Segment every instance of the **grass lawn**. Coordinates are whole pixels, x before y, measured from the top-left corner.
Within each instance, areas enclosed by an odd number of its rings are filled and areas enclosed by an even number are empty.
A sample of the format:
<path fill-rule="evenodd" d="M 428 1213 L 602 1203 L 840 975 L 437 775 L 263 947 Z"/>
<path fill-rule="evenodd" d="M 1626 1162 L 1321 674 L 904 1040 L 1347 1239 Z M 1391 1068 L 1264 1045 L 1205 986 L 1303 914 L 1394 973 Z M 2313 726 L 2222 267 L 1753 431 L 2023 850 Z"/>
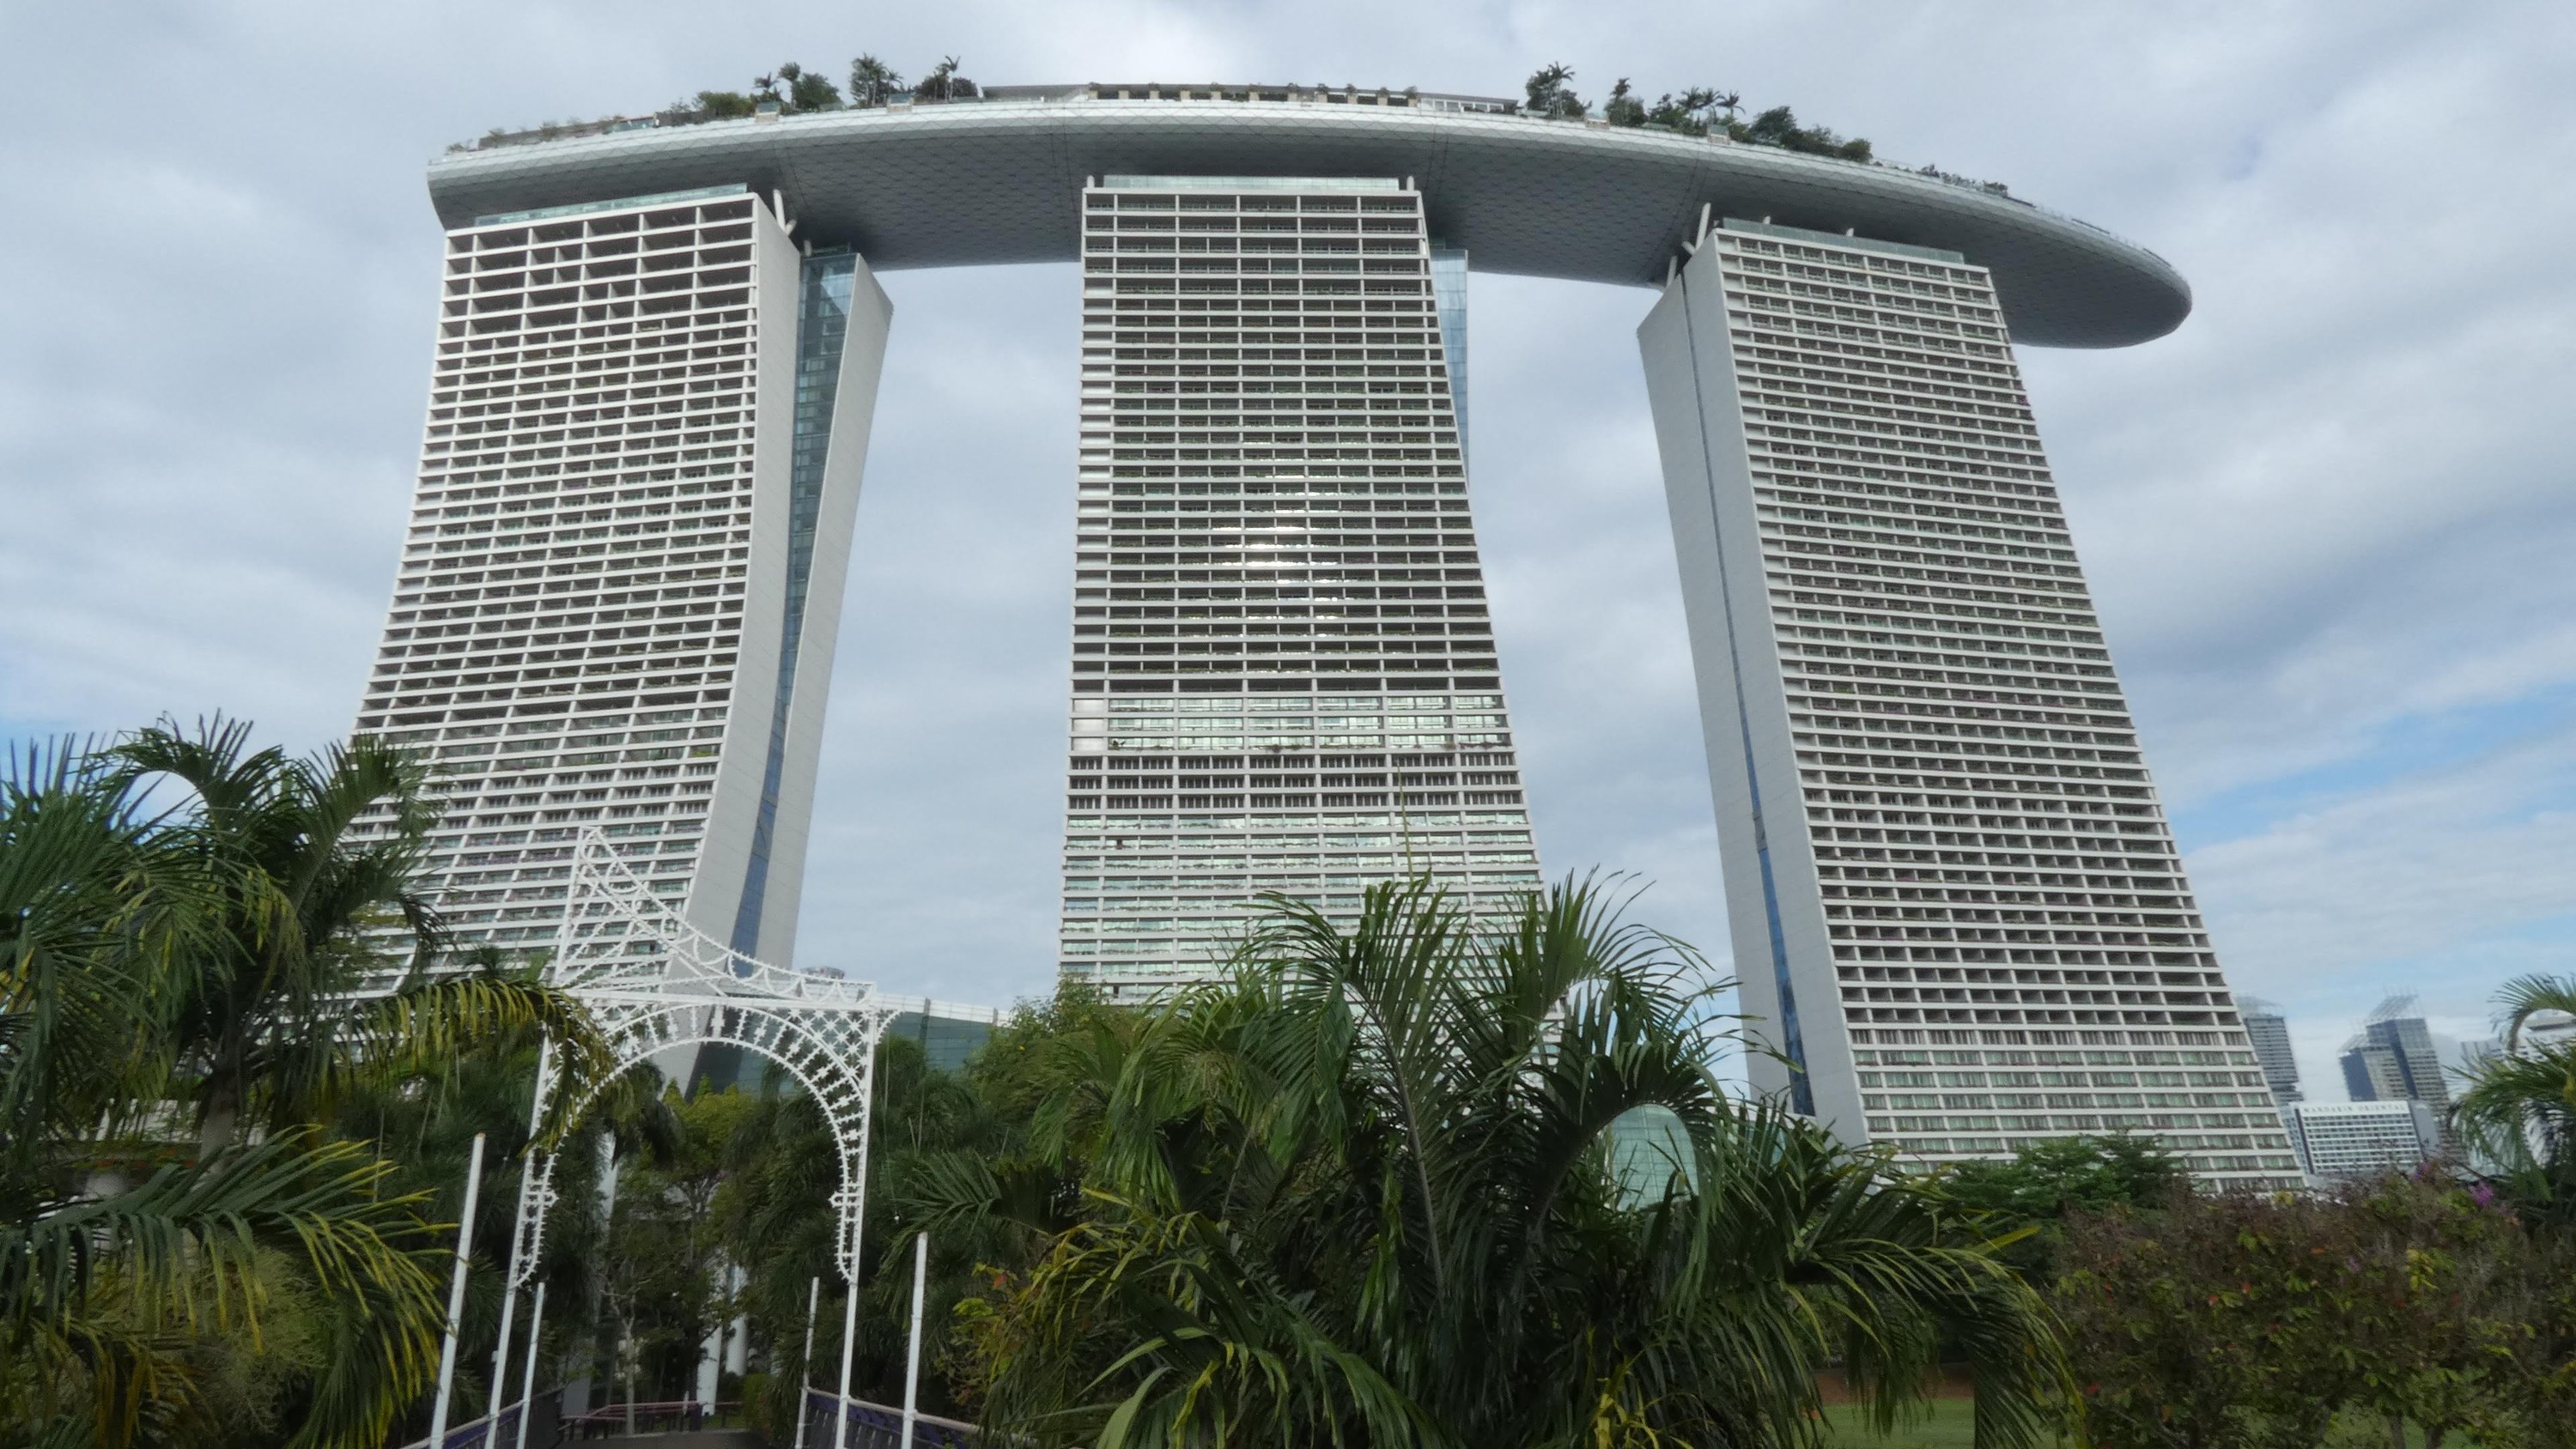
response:
<path fill-rule="evenodd" d="M 1969 1449 L 1973 1442 L 1973 1409 L 1971 1401 L 1963 1398 L 1932 1399 L 1930 1416 L 1900 1423 L 1893 1433 L 1882 1437 L 1871 1424 L 1866 1409 L 1856 1405 L 1834 1405 L 1825 1410 L 1830 1429 L 1827 1442 L 1835 1449 Z"/>
<path fill-rule="evenodd" d="M 1973 1406 L 1965 1397 L 1932 1399 L 1930 1415 L 1901 1423 L 1893 1433 L 1882 1436 L 1870 1425 L 1866 1410 L 1856 1405 L 1833 1405 L 1825 1410 L 1829 1431 L 1825 1442 L 1832 1449 L 1971 1449 L 1973 1442 Z M 2363 1417 L 2350 1417 L 2337 1423 L 2343 1442 L 2365 1442 L 2377 1449 L 2389 1440 L 2379 1421 Z M 2446 1439 L 2443 1449 L 2480 1449 L 2475 1441 L 2456 1434 Z M 2425 1441 L 2421 1430 L 2410 1424 L 2408 1429 L 2409 1449 L 2421 1449 Z"/>

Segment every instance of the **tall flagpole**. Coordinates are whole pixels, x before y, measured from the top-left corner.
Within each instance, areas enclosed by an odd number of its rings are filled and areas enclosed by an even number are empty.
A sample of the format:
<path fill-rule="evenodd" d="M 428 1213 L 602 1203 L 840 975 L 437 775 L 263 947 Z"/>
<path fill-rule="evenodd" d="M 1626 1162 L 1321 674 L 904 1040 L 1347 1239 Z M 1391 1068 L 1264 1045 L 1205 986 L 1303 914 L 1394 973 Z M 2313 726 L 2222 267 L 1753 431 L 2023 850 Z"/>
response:
<path fill-rule="evenodd" d="M 917 1393 L 924 1306 L 928 1233 L 924 1230 L 916 1236 L 911 1315 L 911 1332 L 906 1374 L 900 1449 L 912 1449 L 917 1418 Z"/>
<path fill-rule="evenodd" d="M 857 1144 L 853 1191 L 856 1197 L 845 1208 L 850 1214 L 848 1266 L 846 1276 L 848 1285 L 840 1356 L 839 1403 L 836 1418 L 835 1449 L 848 1449 L 849 1401 L 859 1293 L 857 1279 L 861 1264 L 870 1139 L 872 1135 L 874 1058 L 879 1036 L 889 1016 L 875 1020 L 865 1039 L 867 1055 L 863 1058 L 860 1075 L 861 1101 L 872 1105 Z"/>
<path fill-rule="evenodd" d="M 535 1379 L 537 1375 L 543 1316 L 547 1284 L 542 1279 L 537 1283 L 529 1324 L 529 1342 L 527 1350 L 514 1449 L 527 1449 L 528 1421 L 532 1410 Z"/>
<path fill-rule="evenodd" d="M 475 1215 L 479 1197 L 479 1184 L 485 1148 L 485 1135 L 479 1132 L 473 1137 L 462 1212 L 460 1219 L 450 1295 L 428 1442 L 432 1449 L 444 1449 L 458 1342 L 459 1322 L 463 1308 Z"/>
<path fill-rule="evenodd" d="M 859 1291 L 856 1280 L 857 1276 L 863 1217 L 861 1213 L 853 1216 L 850 1235 L 850 1263 L 840 1355 L 838 1400 L 836 1416 L 835 1449 L 848 1449 L 849 1404 Z"/>
<path fill-rule="evenodd" d="M 819 1306 L 820 1277 L 816 1274 L 809 1282 L 809 1308 L 801 1354 L 800 1381 L 796 1431 L 793 1449 L 804 1449 L 810 1415 L 811 1353 Z"/>

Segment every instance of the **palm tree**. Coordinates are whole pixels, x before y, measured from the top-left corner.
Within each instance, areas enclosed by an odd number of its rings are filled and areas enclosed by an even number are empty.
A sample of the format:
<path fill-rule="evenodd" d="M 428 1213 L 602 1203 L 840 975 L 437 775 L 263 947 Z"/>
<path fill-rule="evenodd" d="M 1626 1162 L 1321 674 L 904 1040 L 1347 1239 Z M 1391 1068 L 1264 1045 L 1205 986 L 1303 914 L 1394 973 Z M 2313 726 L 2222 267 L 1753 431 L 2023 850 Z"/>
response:
<path fill-rule="evenodd" d="M 1980 1445 L 2034 1444 L 2064 1372 L 2040 1301 L 1934 1198 L 1771 1104 L 1730 1100 L 1709 1066 L 1726 1033 L 1709 1015 L 1704 967 L 1686 947 L 1621 920 L 1622 900 L 1569 881 L 1493 929 L 1477 928 L 1426 883 L 1375 887 L 1347 933 L 1314 908 L 1276 898 L 1233 983 L 1184 994 L 1148 1013 L 1114 1064 L 1099 1135 L 1079 1170 L 1085 1210 L 987 1314 L 972 1356 L 989 1367 L 987 1426 L 1043 1442 L 1501 1445 L 1800 1444 L 1812 1437 L 1816 1370 L 1838 1360 L 1888 1414 L 1913 1395 L 1945 1345 L 1977 1370 Z M 1614 1134 L 1649 1117 L 1660 1123 L 1660 1172 L 1614 1171 Z M 912 1210 L 957 1220 L 979 1205 L 917 1182 Z"/>
<path fill-rule="evenodd" d="M 947 56 L 916 86 L 916 95 L 922 99 L 941 100 L 974 98 L 978 93 L 975 83 L 957 74 L 961 62 L 958 56 Z"/>
<path fill-rule="evenodd" d="M 842 104 L 840 94 L 829 78 L 819 73 L 808 71 L 794 61 L 779 64 L 775 72 L 776 79 L 784 84 L 784 99 L 787 109 L 793 112 L 811 112 L 836 109 Z"/>
<path fill-rule="evenodd" d="M 1649 117 L 1648 107 L 1634 96 L 1629 78 L 1621 77 L 1616 82 L 1603 107 L 1604 119 L 1613 125 L 1631 127 L 1643 125 Z"/>
<path fill-rule="evenodd" d="M 283 1317 L 299 1324 L 302 1357 L 258 1372 L 294 1379 L 297 1422 L 278 1431 L 291 1444 L 375 1444 L 424 1385 L 436 1348 L 444 1231 L 424 1219 L 425 1196 L 392 1186 L 394 1166 L 358 1144 L 327 1138 L 321 1115 L 346 1087 L 538 1027 L 557 1033 L 577 1071 L 593 1069 L 601 1048 L 578 1004 L 515 976 L 413 981 L 373 1001 L 355 990 L 383 962 L 367 939 L 370 926 L 399 924 L 413 936 L 415 968 L 441 938 L 409 883 L 426 814 L 417 766 L 366 744 L 291 763 L 275 750 L 245 753 L 245 729 L 215 720 L 190 739 L 165 725 L 102 751 L 67 743 L 14 758 L 0 774 L 0 1342 L 0 1419 L 103 1442 L 182 1432 L 219 1409 L 206 1387 L 269 1353 Z M 186 782 L 188 799 L 165 811 L 146 804 L 162 778 Z M 379 804 L 388 823 L 363 840 L 351 823 Z M 194 1112 L 194 1150 L 170 1140 Z M 263 1130 L 242 1144 L 245 1118 Z"/>
<path fill-rule="evenodd" d="M 2498 1021 L 2504 1046 L 2508 1052 L 2521 1050 L 2523 1033 L 2536 1018 L 2549 1015 L 2576 1017 L 2576 977 L 2554 978 L 2533 974 L 2508 981 L 2498 994 Z"/>
<path fill-rule="evenodd" d="M 16 1174 L 49 1172 L 48 1143 L 131 1125 L 167 1084 L 167 1065 L 159 1051 L 160 1023 L 153 1012 L 182 961 L 209 949 L 221 897 L 198 855 L 145 814 L 90 753 L 67 741 L 9 757 L 0 773 L 0 1158 Z"/>
<path fill-rule="evenodd" d="M 849 103 L 854 107 L 882 107 L 904 89 L 903 77 L 873 54 L 863 54 L 852 62 L 849 84 Z"/>
<path fill-rule="evenodd" d="M 431 975 L 450 938 L 416 883 L 435 816 L 427 798 L 427 765 L 370 737 L 328 747 L 310 760 L 293 760 L 277 747 L 250 751 L 248 724 L 215 717 L 188 734 L 167 720 L 113 747 L 108 785 L 123 792 L 165 780 L 183 786 L 190 800 L 164 825 L 222 897 L 211 938 L 168 978 L 170 1045 L 195 1105 L 200 1152 L 209 1155 L 234 1139 L 247 1119 L 272 1131 L 322 1121 L 356 1072 L 394 1068 L 404 1059 L 451 1057 L 472 1042 L 529 1025 L 542 1027 L 596 1066 L 595 1038 L 579 1005 L 527 977 L 495 969 Z M 367 999 L 370 982 L 398 975 L 398 989 Z M 387 944 L 405 942 L 407 957 L 388 957 Z"/>
<path fill-rule="evenodd" d="M 2529 975 L 2508 982 L 2498 995 L 2498 1018 L 2504 1050 L 2470 1068 L 2466 1088 L 2453 1107 L 2453 1124 L 2461 1139 L 2530 1214 L 2562 1224 L 2576 1223 L 2576 1038 L 2527 1042 L 2524 1034 L 2535 1018 L 2552 1013 L 2576 1014 L 2576 979 Z"/>
<path fill-rule="evenodd" d="M 1534 72 L 1525 83 L 1526 109 L 1533 116 L 1552 119 L 1580 119 L 1588 113 L 1588 107 L 1573 91 L 1568 83 L 1575 74 L 1572 68 L 1561 63 L 1551 63 Z"/>
<path fill-rule="evenodd" d="M 111 761 L 68 743 L 13 758 L 0 778 L 0 1342 L 0 1418 L 35 1436 L 114 1443 L 202 1424 L 203 1346 L 259 1333 L 264 1310 L 273 1318 L 280 1262 L 323 1301 L 331 1351 L 308 1387 L 310 1408 L 292 1443 L 378 1443 L 398 1406 L 419 1391 L 434 1353 L 439 1284 L 415 1199 L 381 1191 L 390 1164 L 299 1129 L 192 1163 L 175 1161 L 148 1135 L 174 1066 L 167 1027 L 171 984 L 223 935 L 231 900 L 196 844 L 141 807 Z"/>

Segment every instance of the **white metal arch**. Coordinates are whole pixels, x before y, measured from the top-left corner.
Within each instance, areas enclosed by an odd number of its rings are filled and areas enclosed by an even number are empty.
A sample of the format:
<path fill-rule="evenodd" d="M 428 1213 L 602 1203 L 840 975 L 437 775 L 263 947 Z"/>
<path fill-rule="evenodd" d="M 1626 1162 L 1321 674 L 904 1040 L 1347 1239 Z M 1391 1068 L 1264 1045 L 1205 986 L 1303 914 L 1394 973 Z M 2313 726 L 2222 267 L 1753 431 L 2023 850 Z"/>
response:
<path fill-rule="evenodd" d="M 778 1064 L 823 1107 L 838 1159 L 841 1183 L 833 1199 L 844 1229 L 836 1240 L 836 1265 L 846 1280 L 853 1275 L 858 1214 L 863 1210 L 868 1149 L 866 1101 L 872 1090 L 872 1053 L 891 1009 L 847 1033 L 824 1034 L 804 1014 L 752 1003 L 601 1001 L 582 993 L 616 1051 L 605 1078 L 582 1086 L 560 1107 L 566 1121 L 577 1121 L 615 1076 L 670 1049 L 703 1045 L 728 1045 L 752 1051 Z M 552 1184 L 556 1153 L 531 1152 L 513 1249 L 511 1287 L 524 1287 L 534 1275 L 547 1213 L 559 1198 Z M 542 1117 L 564 1085 L 549 1056 L 538 1089 L 535 1116 Z M 846 1015 L 820 1024 L 827 1028 L 848 1026 Z"/>
<path fill-rule="evenodd" d="M 544 979 L 586 1003 L 609 1047 L 607 1070 L 599 1079 L 567 1084 L 549 1049 L 541 1052 L 531 1118 L 531 1136 L 560 1092 L 576 1093 L 563 1104 L 566 1121 L 577 1120 L 615 1076 L 672 1048 L 724 1043 L 778 1062 L 818 1103 L 834 1141 L 842 1180 L 832 1200 L 839 1217 L 834 1254 L 854 1314 L 868 1160 L 869 1120 L 876 1049 L 896 1009 L 884 1003 L 870 983 L 781 968 L 739 954 L 698 930 L 634 874 L 602 833 L 592 827 L 576 843 L 563 919 Z M 496 1363 L 508 1347 L 517 1292 L 535 1275 L 548 1213 L 558 1198 L 553 1185 L 556 1154 L 532 1149 L 522 1175 Z M 847 1392 L 849 1327 L 844 1324 L 843 1392 Z"/>

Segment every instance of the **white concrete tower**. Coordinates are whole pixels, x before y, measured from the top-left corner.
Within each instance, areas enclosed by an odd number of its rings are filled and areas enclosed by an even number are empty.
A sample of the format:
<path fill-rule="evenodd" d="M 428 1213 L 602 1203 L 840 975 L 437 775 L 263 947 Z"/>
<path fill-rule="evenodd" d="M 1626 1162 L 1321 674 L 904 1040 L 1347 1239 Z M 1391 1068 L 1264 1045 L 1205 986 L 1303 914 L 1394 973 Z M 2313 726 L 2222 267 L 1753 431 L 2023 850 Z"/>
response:
<path fill-rule="evenodd" d="M 1887 1143 L 1915 1161 L 1999 1157 L 2036 1138 L 2130 1130 L 2158 1136 L 2204 1180 L 2298 1186 L 2298 1167 L 2186 881 L 2069 539 L 1989 272 L 1949 252 L 1728 219 L 1704 233 L 1640 329 L 1698 675 L 1736 963 L 1747 1009 L 1781 1059 L 1755 1059 L 1753 1077 L 1851 1140 Z"/>
<path fill-rule="evenodd" d="M 554 939 L 574 833 L 597 824 L 700 929 L 748 954 L 791 959 L 813 779 L 849 545 L 891 308 L 863 261 L 846 248 L 802 255 L 771 201 L 734 186 L 479 217 L 448 232 L 442 312 L 413 517 L 376 666 L 356 726 L 430 754 L 443 815 L 428 876 L 435 902 L 462 941 L 528 950 Z"/>
<path fill-rule="evenodd" d="M 1064 975 L 1129 999 L 1221 972 L 1260 891 L 1277 889 L 1348 912 L 1367 883 L 1416 872 L 1433 874 L 1475 907 L 1536 887 L 1539 877 L 1474 541 L 1455 382 L 1464 364 L 1463 255 L 1432 250 L 1419 194 L 1401 180 L 1110 176 L 1083 191 L 1082 443 L 1061 958 Z"/>

